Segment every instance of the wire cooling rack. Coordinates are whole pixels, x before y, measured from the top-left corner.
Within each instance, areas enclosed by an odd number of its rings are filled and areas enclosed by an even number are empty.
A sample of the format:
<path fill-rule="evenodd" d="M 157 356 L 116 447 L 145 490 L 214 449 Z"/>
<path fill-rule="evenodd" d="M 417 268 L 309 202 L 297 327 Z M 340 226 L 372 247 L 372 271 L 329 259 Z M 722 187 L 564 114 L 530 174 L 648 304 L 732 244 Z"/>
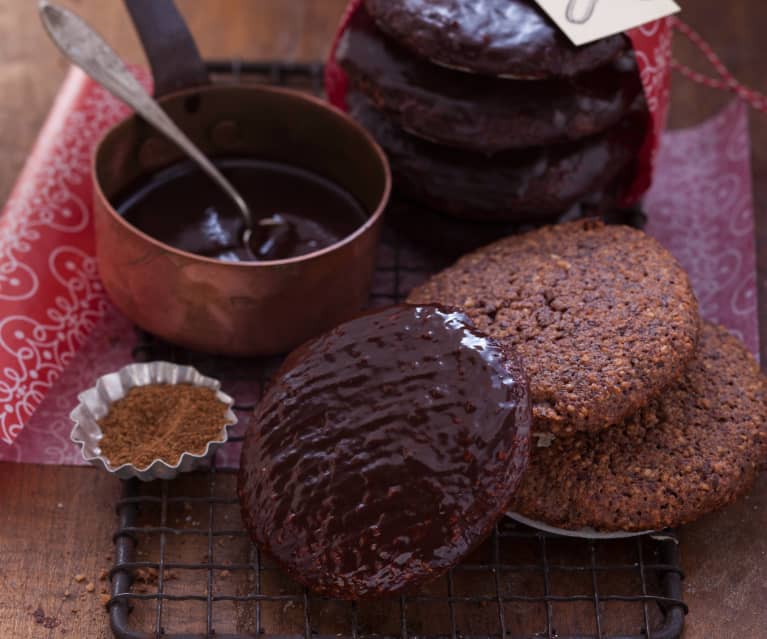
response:
<path fill-rule="evenodd" d="M 222 380 L 223 390 L 237 398 L 240 423 L 226 446 L 207 467 L 169 482 L 126 481 L 116 507 L 119 524 L 115 536 L 115 563 L 111 570 L 112 596 L 108 605 L 112 630 L 118 639 L 330 639 L 337 636 L 346 639 L 676 639 L 681 636 L 687 607 L 683 602 L 677 538 L 672 532 L 623 540 L 589 541 L 557 537 L 505 520 L 499 523 L 489 540 L 466 561 L 420 591 L 389 600 L 367 603 L 342 602 L 318 597 L 290 580 L 251 544 L 243 527 L 235 494 L 236 476 L 232 469 L 248 419 L 279 359 L 235 360 L 188 352 L 142 334 L 133 356 L 139 361 L 163 359 L 191 365 Z M 371 292 L 372 307 L 400 302 L 410 289 L 451 260 L 451 254 L 430 254 L 391 228 L 385 230 Z M 322 67 L 318 64 L 215 62 L 208 66 L 223 81 L 257 81 L 292 86 L 319 93 L 322 85 Z M 638 223 L 642 217 L 630 211 L 622 221 Z"/>

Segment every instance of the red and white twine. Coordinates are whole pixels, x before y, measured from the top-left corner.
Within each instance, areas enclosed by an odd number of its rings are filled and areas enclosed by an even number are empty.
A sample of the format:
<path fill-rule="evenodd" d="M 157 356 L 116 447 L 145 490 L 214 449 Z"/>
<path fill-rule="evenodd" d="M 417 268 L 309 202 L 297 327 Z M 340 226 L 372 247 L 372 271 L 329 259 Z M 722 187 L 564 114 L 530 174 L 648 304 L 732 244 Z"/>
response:
<path fill-rule="evenodd" d="M 679 33 L 683 35 L 698 48 L 715 70 L 720 77 L 707 76 L 675 60 L 671 62 L 672 68 L 684 76 L 699 84 L 713 88 L 732 92 L 736 94 L 757 110 L 767 114 L 767 96 L 740 83 L 730 72 L 709 44 L 691 27 L 677 18 L 672 18 L 672 27 Z"/>

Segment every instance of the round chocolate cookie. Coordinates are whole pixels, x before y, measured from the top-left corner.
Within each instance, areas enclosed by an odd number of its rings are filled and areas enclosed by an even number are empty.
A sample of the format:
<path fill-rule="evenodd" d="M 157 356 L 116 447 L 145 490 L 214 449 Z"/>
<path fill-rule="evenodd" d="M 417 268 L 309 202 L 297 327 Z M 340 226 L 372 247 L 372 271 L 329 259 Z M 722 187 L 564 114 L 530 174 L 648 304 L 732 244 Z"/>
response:
<path fill-rule="evenodd" d="M 238 489 L 244 521 L 255 542 L 298 581 L 324 596 L 354 600 L 390 595 L 440 575 L 480 543 L 505 509 L 528 460 L 531 417 L 528 386 L 523 370 L 511 351 L 474 329 L 464 314 L 436 307 L 402 305 L 363 315 L 304 345 L 290 355 L 258 407 L 243 447 Z"/>
<path fill-rule="evenodd" d="M 522 222 L 550 221 L 593 192 L 600 190 L 622 172 L 634 159 L 641 140 L 641 129 L 632 118 L 623 121 L 601 136 L 561 145 L 500 153 L 490 157 L 480 154 L 438 146 L 409 135 L 401 130 L 359 93 L 350 91 L 347 97 L 351 115 L 370 131 L 387 153 L 394 176 L 395 186 L 400 193 L 434 210 L 465 219 Z"/>
<path fill-rule="evenodd" d="M 440 68 L 414 57 L 377 29 L 368 14 L 362 8 L 354 16 L 340 43 L 337 56 L 355 88 L 366 95 L 376 107 L 386 112 L 407 132 L 437 143 L 488 154 L 510 149 L 546 145 L 579 139 L 605 131 L 627 114 L 638 97 L 642 95 L 642 88 L 633 52 L 627 52 L 598 70 L 571 78 L 537 82 L 506 80 L 462 73 Z"/>
<path fill-rule="evenodd" d="M 550 447 L 535 449 L 522 483 L 512 499 L 510 509 L 530 518 L 573 531 L 587 526 L 604 532 L 654 530 L 681 525 L 731 503 L 751 487 L 767 454 L 767 381 L 744 346 L 722 328 L 707 324 L 702 327 L 698 352 L 681 381 L 623 423 L 598 434 L 581 433 L 570 439 L 555 439 Z"/>
<path fill-rule="evenodd" d="M 572 75 L 597 68 L 630 48 L 629 40 L 623 35 L 616 35 L 579 47 L 572 44 L 567 38 L 532 0 L 365 0 L 365 5 L 379 27 L 415 54 L 441 65 L 460 70 L 507 77 L 533 79 Z"/>
<path fill-rule="evenodd" d="M 512 234 L 527 232 L 535 229 L 536 225 L 497 221 L 478 221 L 462 219 L 445 215 L 403 198 L 396 198 L 387 209 L 387 222 L 402 241 L 409 242 L 433 255 L 443 258 L 443 264 L 447 264 L 470 252 Z M 602 190 L 592 193 L 583 201 L 576 204 L 563 214 L 550 221 L 554 223 L 562 223 L 581 219 L 598 217 L 610 224 L 624 224 L 642 229 L 646 218 L 639 208 L 620 208 L 619 203 L 620 194 L 624 192 L 626 180 L 622 175 Z"/>
<path fill-rule="evenodd" d="M 517 348 L 530 380 L 535 432 L 563 434 L 604 429 L 632 415 L 668 385 L 679 379 L 694 353 L 700 325 L 696 300 L 687 276 L 673 257 L 655 240 L 641 231 L 624 226 L 607 226 L 593 219 L 546 227 L 523 235 L 509 237 L 467 255 L 410 293 L 409 303 L 437 303 L 462 308 L 482 331 Z"/>

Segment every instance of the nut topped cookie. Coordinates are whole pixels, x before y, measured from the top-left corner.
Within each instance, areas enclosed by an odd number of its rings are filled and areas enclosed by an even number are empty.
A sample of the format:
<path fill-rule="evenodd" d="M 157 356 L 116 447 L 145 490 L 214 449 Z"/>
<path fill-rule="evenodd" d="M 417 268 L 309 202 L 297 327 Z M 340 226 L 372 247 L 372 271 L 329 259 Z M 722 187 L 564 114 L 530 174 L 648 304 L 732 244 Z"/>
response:
<path fill-rule="evenodd" d="M 365 5 L 381 29 L 415 54 L 439 64 L 457 69 L 492 75 L 536 79 L 557 76 L 570 76 L 599 67 L 630 48 L 628 40 L 623 34 L 613 36 L 576 48 L 532 0 L 365 0 Z"/>
<path fill-rule="evenodd" d="M 573 531 L 587 527 L 606 532 L 656 530 L 683 524 L 727 505 L 750 488 L 767 456 L 767 381 L 754 360 L 741 343 L 721 327 L 705 324 L 702 329 L 698 353 L 681 380 L 623 423 L 599 433 L 581 433 L 567 440 L 554 440 L 550 447 L 535 449 L 521 486 L 512 499 L 510 509 L 527 517 Z"/>
<path fill-rule="evenodd" d="M 361 315 L 306 344 L 290 354 L 258 407 L 243 447 L 238 489 L 244 521 L 255 541 L 299 582 L 323 595 L 352 600 L 391 595 L 440 575 L 480 543 L 504 511 L 527 463 L 531 420 L 528 385 L 520 363 L 509 348 L 478 332 L 463 313 L 438 307 L 401 305 Z"/>
<path fill-rule="evenodd" d="M 348 75 L 353 87 L 365 94 L 375 106 L 388 114 L 407 132 L 440 144 L 490 154 L 510 149 L 546 145 L 584 138 L 604 131 L 628 114 L 642 89 L 633 52 L 627 52 L 597 70 L 566 79 L 559 78 L 537 82 L 509 80 L 464 73 L 438 67 L 413 55 L 379 30 L 363 7 L 355 13 L 339 45 L 338 60 Z"/>
<path fill-rule="evenodd" d="M 409 303 L 438 303 L 462 308 L 482 331 L 515 347 L 523 361 L 530 380 L 534 425 L 536 432 L 562 434 L 605 429 L 633 414 L 682 375 L 695 350 L 700 325 L 696 300 L 687 275 L 673 257 L 654 239 L 640 231 L 624 226 L 607 226 L 593 219 L 546 227 L 523 235 L 508 237 L 467 255 L 411 292 Z"/>

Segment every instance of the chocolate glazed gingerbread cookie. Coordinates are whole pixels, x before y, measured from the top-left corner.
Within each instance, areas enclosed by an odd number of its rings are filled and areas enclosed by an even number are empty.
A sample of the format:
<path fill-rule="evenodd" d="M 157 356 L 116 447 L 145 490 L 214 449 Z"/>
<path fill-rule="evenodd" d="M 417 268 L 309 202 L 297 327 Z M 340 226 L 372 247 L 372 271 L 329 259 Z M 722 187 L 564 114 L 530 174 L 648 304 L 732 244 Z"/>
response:
<path fill-rule="evenodd" d="M 464 314 L 432 306 L 399 306 L 363 315 L 304 345 L 289 356 L 259 406 L 243 447 L 238 489 L 244 521 L 256 543 L 276 560 L 293 578 L 324 596 L 355 600 L 394 594 L 439 575 L 460 560 L 486 536 L 507 505 L 525 467 L 529 450 L 530 407 L 526 377 L 513 353 L 473 328 Z"/>
<path fill-rule="evenodd" d="M 526 79 L 537 79 L 555 76 L 569 76 L 598 68 L 630 48 L 628 39 L 621 34 L 579 47 L 574 46 L 532 0 L 383 0 L 365 0 L 365 6 L 381 29 L 418 56 L 451 68 L 485 74 Z"/>
<path fill-rule="evenodd" d="M 708 324 L 702 328 L 699 351 L 680 381 L 622 424 L 595 434 L 581 433 L 565 440 L 555 440 L 549 448 L 536 448 L 521 485 L 512 500 L 511 509 L 527 517 L 572 530 L 588 527 L 603 531 L 641 531 L 675 527 L 730 504 L 752 486 L 767 455 L 767 381 L 744 346 L 723 328 Z"/>
<path fill-rule="evenodd" d="M 394 174 L 396 188 L 404 195 L 435 210 L 464 219 L 533 222 L 551 221 L 593 192 L 603 188 L 626 169 L 633 160 L 641 142 L 642 127 L 629 117 L 605 134 L 576 142 L 548 147 L 506 152 L 489 157 L 481 154 L 442 147 L 411 136 L 397 128 L 385 115 L 378 112 L 362 94 L 350 91 L 347 97 L 351 115 L 367 128 L 386 151 Z"/>
<path fill-rule="evenodd" d="M 694 354 L 700 326 L 697 303 L 686 273 L 667 250 L 645 233 L 625 226 L 606 226 L 592 219 L 546 227 L 526 234 L 505 238 L 466 256 L 413 291 L 407 300 L 412 303 L 438 303 L 462 308 L 480 329 L 517 349 L 530 379 L 535 431 L 541 433 L 570 434 L 580 431 L 601 431 L 635 413 L 653 397 L 679 379 Z"/>
<path fill-rule="evenodd" d="M 338 61 L 346 71 L 354 88 L 365 94 L 375 106 L 389 115 L 407 132 L 437 143 L 488 154 L 506 150 L 575 140 L 605 131 L 629 112 L 642 90 L 633 52 L 624 53 L 600 69 L 573 77 L 534 82 L 507 80 L 457 72 L 437 67 L 412 55 L 378 30 L 363 7 L 354 16 L 338 48 Z"/>

